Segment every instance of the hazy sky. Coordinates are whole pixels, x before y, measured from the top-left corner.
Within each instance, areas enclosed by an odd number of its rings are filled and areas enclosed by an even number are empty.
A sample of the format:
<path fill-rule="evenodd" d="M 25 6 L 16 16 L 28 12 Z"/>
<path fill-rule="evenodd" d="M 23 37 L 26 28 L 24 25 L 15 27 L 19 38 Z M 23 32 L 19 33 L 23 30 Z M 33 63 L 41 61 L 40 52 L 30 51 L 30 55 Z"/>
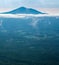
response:
<path fill-rule="evenodd" d="M 59 8 L 59 0 L 0 0 L 0 8 L 14 8 L 23 6 L 36 8 L 52 8 L 50 7 L 55 8 Z"/>

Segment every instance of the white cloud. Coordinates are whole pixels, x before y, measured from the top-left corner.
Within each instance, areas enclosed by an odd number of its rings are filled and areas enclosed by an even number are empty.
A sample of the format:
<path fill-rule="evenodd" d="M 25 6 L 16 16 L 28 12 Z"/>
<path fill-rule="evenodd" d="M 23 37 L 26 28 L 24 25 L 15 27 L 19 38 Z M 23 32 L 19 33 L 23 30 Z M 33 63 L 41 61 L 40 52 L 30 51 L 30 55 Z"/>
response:
<path fill-rule="evenodd" d="M 32 25 L 34 28 L 35 26 L 36 28 L 37 22 L 40 20 L 36 18 L 32 18 L 32 22 L 29 24 Z"/>
<path fill-rule="evenodd" d="M 26 16 L 20 15 L 21 16 L 14 14 L 16 15 L 12 14 L 0 14 L 0 17 L 11 18 L 24 18 Z"/>
<path fill-rule="evenodd" d="M 0 17 L 11 18 L 26 18 L 26 19 L 30 17 L 32 18 L 33 17 L 37 17 L 35 18 L 40 17 L 51 16 L 53 16 L 51 17 L 56 16 L 54 17 L 59 16 L 59 14 L 36 14 L 38 15 L 34 14 L 0 14 Z M 35 23 L 32 25 L 35 25 L 39 19 L 35 19 L 37 20 L 33 19 Z M 0 22 L 0 25 L 2 25 L 2 22 Z"/>

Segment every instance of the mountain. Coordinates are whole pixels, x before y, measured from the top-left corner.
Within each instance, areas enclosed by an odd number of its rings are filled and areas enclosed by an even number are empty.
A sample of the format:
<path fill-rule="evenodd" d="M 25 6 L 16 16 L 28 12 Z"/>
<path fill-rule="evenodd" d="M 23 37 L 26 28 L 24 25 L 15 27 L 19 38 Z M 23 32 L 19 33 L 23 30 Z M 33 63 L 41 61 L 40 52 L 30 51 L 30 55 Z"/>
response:
<path fill-rule="evenodd" d="M 21 7 L 19 8 L 18 8 L 8 12 L 4 12 L 7 14 L 11 14 L 9 13 L 14 14 L 45 14 L 41 12 L 31 8 Z"/>

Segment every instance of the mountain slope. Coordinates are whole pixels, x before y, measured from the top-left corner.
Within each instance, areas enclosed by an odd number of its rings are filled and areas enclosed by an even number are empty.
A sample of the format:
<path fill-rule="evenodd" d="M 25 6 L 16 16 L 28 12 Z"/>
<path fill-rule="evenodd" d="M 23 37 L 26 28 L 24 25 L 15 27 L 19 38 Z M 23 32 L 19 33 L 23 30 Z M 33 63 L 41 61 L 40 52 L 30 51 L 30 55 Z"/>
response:
<path fill-rule="evenodd" d="M 4 12 L 7 14 L 11 14 L 9 13 L 14 14 L 45 14 L 41 12 L 34 9 L 22 7 L 21 7 L 19 8 L 18 8 L 9 12 Z"/>

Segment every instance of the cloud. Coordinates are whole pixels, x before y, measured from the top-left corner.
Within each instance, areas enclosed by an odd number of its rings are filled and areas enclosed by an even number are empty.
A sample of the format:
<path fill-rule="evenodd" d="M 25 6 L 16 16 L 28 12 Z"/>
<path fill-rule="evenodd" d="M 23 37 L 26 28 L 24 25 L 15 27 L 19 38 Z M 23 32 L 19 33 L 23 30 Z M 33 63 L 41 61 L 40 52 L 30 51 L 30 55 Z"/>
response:
<path fill-rule="evenodd" d="M 5 33 L 9 32 L 6 30 L 1 30 L 1 32 Z"/>
<path fill-rule="evenodd" d="M 0 14 L 0 17 L 5 17 L 5 18 L 24 18 L 27 19 L 31 17 L 33 20 L 34 21 L 34 24 L 33 24 L 35 26 L 35 25 L 39 19 L 36 19 L 38 17 L 52 16 L 53 18 L 54 16 L 56 17 L 59 16 L 59 14 Z M 0 22 L 1 25 L 2 23 Z M 35 17 L 35 19 L 33 17 Z M 36 20 L 35 19 L 36 19 Z"/>
<path fill-rule="evenodd" d="M 38 18 L 32 18 L 32 22 L 29 24 L 32 25 L 34 27 L 36 27 L 37 23 L 39 20 Z"/>
<path fill-rule="evenodd" d="M 21 15 L 19 16 L 15 14 L 16 15 L 12 14 L 0 14 L 0 17 L 11 18 L 24 18 L 26 16 Z"/>
<path fill-rule="evenodd" d="M 28 39 L 33 39 L 40 40 L 40 38 L 36 36 L 29 35 L 27 36 L 23 36 Z"/>

